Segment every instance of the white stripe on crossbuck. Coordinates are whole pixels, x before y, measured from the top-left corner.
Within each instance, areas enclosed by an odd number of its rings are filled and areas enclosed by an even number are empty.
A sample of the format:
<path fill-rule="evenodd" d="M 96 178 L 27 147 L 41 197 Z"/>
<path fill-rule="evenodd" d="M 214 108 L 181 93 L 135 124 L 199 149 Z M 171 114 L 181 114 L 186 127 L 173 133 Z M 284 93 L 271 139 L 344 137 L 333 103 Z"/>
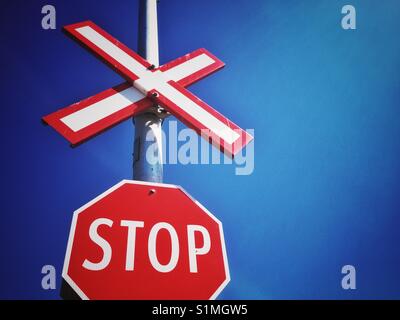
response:
<path fill-rule="evenodd" d="M 76 132 L 114 113 L 119 111 L 128 106 L 144 98 L 144 95 L 134 87 L 129 88 L 124 90 L 86 107 L 62 118 L 61 121 L 65 124 L 72 130 Z M 174 67 L 164 72 L 164 76 L 169 80 L 177 81 L 186 77 L 216 62 L 204 53 L 198 56 Z"/>
<path fill-rule="evenodd" d="M 133 87 L 130 87 L 122 91 L 112 95 L 67 116 L 62 118 L 61 121 L 65 124 L 72 130 L 76 132 L 124 108 L 134 103 L 139 101 L 145 97 L 142 93 Z"/>
<path fill-rule="evenodd" d="M 111 57 L 117 61 L 123 66 L 133 73 L 137 76 L 140 77 L 144 76 L 147 71 L 147 68 L 123 50 L 106 38 L 91 27 L 89 26 L 86 26 L 75 29 L 79 33 L 92 43 Z"/>
<path fill-rule="evenodd" d="M 212 58 L 204 53 L 184 62 L 168 70 L 164 71 L 163 75 L 170 80 L 178 81 L 194 73 L 207 67 L 215 62 Z"/>
<path fill-rule="evenodd" d="M 192 100 L 169 84 L 160 82 L 156 89 L 158 92 L 166 97 L 184 111 L 190 115 L 225 141 L 230 144 L 232 144 L 241 136 L 226 124 L 221 121 L 203 108 L 197 104 Z"/>

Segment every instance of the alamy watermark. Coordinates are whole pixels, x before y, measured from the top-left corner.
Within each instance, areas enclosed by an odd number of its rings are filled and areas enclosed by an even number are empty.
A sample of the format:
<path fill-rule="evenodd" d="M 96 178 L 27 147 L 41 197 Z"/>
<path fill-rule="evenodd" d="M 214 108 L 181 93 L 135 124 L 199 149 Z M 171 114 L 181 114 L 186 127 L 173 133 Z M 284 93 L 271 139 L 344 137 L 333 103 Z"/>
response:
<path fill-rule="evenodd" d="M 177 121 L 171 119 L 168 123 L 168 135 L 163 129 L 161 132 L 163 142 L 161 152 L 159 146 L 153 132 L 149 131 L 145 139 L 149 144 L 145 156 L 147 162 L 151 165 L 156 164 L 161 157 L 163 164 L 177 164 L 186 165 L 190 164 L 195 165 L 199 164 L 203 165 L 207 164 L 216 165 L 222 164 L 235 166 L 235 175 L 251 175 L 254 170 L 255 161 L 254 148 L 254 140 L 249 143 L 237 153 L 232 158 L 229 153 L 225 154 L 220 150 L 220 145 L 228 150 L 231 146 L 220 140 L 208 130 L 201 130 L 199 136 L 194 130 L 187 128 L 182 129 L 178 131 Z M 245 137 L 240 136 L 232 145 L 233 150 L 239 150 L 244 141 Z M 245 131 L 254 137 L 254 129 L 249 129 Z M 239 134 L 241 130 L 233 130 Z"/>
<path fill-rule="evenodd" d="M 350 290 L 355 290 L 356 288 L 356 270 L 354 266 L 352 265 L 346 265 L 342 267 L 341 272 L 341 273 L 345 275 L 342 279 L 341 283 L 342 289 L 347 290 L 352 289 Z"/>
<path fill-rule="evenodd" d="M 45 276 L 42 277 L 41 285 L 43 290 L 55 290 L 56 288 L 56 270 L 54 266 L 52 265 L 44 265 L 41 270 L 41 274 Z"/>
<path fill-rule="evenodd" d="M 41 13 L 45 16 L 43 16 L 41 21 L 41 25 L 44 30 L 52 30 L 56 29 L 56 10 L 54 6 L 52 5 L 44 5 L 41 10 Z"/>
<path fill-rule="evenodd" d="M 354 6 L 352 5 L 346 5 L 342 7 L 342 11 L 341 11 L 344 15 L 341 21 L 341 25 L 344 30 L 354 30 L 357 28 L 356 23 L 356 10 Z"/>

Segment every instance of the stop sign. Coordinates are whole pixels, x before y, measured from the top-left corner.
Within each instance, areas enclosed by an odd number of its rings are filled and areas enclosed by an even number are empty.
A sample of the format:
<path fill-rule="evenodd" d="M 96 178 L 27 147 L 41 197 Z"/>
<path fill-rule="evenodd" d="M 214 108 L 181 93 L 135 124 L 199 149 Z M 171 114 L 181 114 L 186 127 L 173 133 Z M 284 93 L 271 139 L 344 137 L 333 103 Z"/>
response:
<path fill-rule="evenodd" d="M 82 299 L 215 299 L 230 280 L 227 258 L 221 222 L 188 194 L 180 186 L 124 180 L 74 212 L 63 270 L 63 278 Z"/>

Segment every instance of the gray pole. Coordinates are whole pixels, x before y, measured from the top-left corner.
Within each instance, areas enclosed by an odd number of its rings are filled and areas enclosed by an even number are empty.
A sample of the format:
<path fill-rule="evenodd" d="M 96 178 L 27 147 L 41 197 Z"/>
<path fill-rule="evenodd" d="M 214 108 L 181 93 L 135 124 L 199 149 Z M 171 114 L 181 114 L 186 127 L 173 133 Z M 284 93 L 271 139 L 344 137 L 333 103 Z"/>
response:
<path fill-rule="evenodd" d="M 137 180 L 153 182 L 163 182 L 162 135 L 162 123 L 167 114 L 163 109 L 156 105 L 150 109 L 141 114 L 134 117 L 133 120 L 135 127 L 135 132 L 133 158 L 133 179 Z M 157 0 L 139 0 L 139 30 L 138 53 L 157 68 L 159 65 L 158 33 L 157 18 Z"/>

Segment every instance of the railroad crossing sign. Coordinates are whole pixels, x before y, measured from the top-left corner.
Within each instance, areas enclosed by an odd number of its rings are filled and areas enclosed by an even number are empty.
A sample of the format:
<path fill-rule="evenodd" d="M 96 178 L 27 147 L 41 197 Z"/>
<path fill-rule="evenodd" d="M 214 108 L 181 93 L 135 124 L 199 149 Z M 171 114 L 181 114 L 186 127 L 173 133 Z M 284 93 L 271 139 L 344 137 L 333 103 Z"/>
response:
<path fill-rule="evenodd" d="M 77 145 L 126 119 L 147 109 L 155 103 L 160 105 L 226 154 L 232 157 L 254 138 L 253 137 L 186 89 L 184 88 L 224 67 L 224 63 L 204 49 L 197 50 L 160 67 L 156 68 L 133 51 L 107 33 L 91 21 L 86 21 L 64 27 L 64 29 L 70 36 L 88 49 L 128 81 L 127 82 L 107 90 L 80 102 L 43 117 L 43 121 L 51 126 L 67 139 L 73 145 Z"/>
<path fill-rule="evenodd" d="M 221 222 L 180 187 L 173 185 L 124 180 L 119 183 L 79 209 L 74 213 L 63 270 L 63 278 L 82 299 L 215 299 L 228 283 L 230 278 L 222 226 Z"/>

